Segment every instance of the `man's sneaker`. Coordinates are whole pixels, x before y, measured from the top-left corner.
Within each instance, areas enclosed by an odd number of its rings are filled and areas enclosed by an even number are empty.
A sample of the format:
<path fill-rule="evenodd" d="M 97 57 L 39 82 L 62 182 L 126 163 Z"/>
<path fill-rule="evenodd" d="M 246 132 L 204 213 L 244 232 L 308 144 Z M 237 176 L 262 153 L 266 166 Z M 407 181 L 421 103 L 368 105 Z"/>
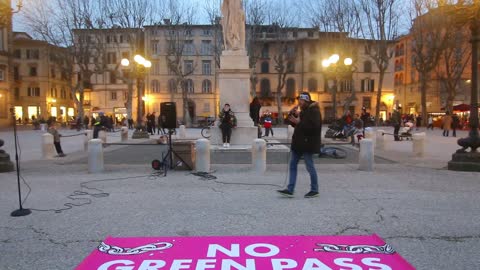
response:
<path fill-rule="evenodd" d="M 288 190 L 289 189 L 286 189 L 282 190 L 277 190 L 277 192 L 278 192 L 282 195 L 288 197 L 293 197 L 293 193 Z"/>
<path fill-rule="evenodd" d="M 311 191 L 307 193 L 307 195 L 306 193 L 304 197 L 307 198 L 311 198 L 320 196 L 319 195 L 319 193 L 317 192 Z"/>

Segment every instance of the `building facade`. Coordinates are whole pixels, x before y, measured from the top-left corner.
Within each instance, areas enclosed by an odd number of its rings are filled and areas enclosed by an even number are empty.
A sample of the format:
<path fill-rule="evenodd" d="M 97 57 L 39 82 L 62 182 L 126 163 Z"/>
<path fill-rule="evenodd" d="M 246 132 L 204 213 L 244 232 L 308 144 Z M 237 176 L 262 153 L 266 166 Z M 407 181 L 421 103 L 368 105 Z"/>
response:
<path fill-rule="evenodd" d="M 65 76 L 60 62 L 56 61 L 57 55 L 62 55 L 66 53 L 64 48 L 60 48 L 43 41 L 35 40 L 27 34 L 22 32 L 15 32 L 13 38 L 13 81 L 11 85 L 13 92 L 13 101 L 16 117 L 24 123 L 37 119 L 42 119 L 46 120 L 51 117 L 55 117 L 60 122 L 71 121 L 76 114 L 74 103 L 69 81 Z"/>
<path fill-rule="evenodd" d="M 12 39 L 12 19 L 11 0 L 0 0 L 0 127 L 4 127 L 11 124 L 11 116 L 9 109 L 12 103 L 11 89 L 12 73 L 11 65 Z"/>

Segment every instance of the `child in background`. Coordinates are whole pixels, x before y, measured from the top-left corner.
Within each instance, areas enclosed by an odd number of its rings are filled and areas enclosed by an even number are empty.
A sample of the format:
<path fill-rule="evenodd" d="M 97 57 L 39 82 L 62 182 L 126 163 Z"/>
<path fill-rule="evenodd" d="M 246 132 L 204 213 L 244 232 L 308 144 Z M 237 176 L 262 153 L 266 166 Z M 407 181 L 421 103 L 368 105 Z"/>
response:
<path fill-rule="evenodd" d="M 268 137 L 271 132 L 272 137 L 273 135 L 274 137 L 272 126 L 272 122 L 271 113 L 267 113 L 267 114 L 264 120 L 265 136 Z"/>
<path fill-rule="evenodd" d="M 56 128 L 56 123 L 55 121 L 51 121 L 51 122 L 48 129 L 48 133 L 49 133 L 53 136 L 54 140 L 54 144 L 58 155 L 58 157 L 63 157 L 67 156 L 63 153 L 62 147 L 61 149 L 60 139 L 61 135 Z"/>

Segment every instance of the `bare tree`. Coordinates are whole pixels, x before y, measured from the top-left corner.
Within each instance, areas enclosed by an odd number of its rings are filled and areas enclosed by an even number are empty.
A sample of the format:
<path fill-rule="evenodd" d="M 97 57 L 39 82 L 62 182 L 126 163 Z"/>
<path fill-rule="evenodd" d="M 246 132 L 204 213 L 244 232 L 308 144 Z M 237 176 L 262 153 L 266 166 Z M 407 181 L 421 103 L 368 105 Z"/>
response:
<path fill-rule="evenodd" d="M 421 0 L 413 0 L 413 12 L 415 17 L 410 31 L 412 38 L 412 42 L 413 64 L 419 76 L 419 85 L 421 96 L 422 119 L 425 125 L 428 117 L 427 104 L 427 95 L 428 85 L 431 80 L 432 73 L 438 65 L 443 52 L 445 48 L 448 35 L 445 34 L 445 26 L 444 22 L 446 13 L 442 10 L 437 8 L 439 1 Z"/>
<path fill-rule="evenodd" d="M 314 27 L 319 29 L 326 38 L 325 47 L 333 48 L 333 52 L 340 53 L 343 58 L 347 57 L 352 59 L 352 65 L 340 68 L 332 74 L 326 70 L 322 72 L 326 81 L 330 75 L 335 78 L 339 78 L 349 96 L 342 97 L 343 101 L 343 108 L 344 112 L 348 110 L 353 102 L 357 100 L 355 85 L 353 81 L 353 73 L 356 69 L 357 61 L 358 47 L 361 44 L 359 39 L 361 23 L 360 22 L 359 10 L 355 1 L 343 0 L 310 0 L 305 3 L 302 12 L 304 18 Z M 335 115 L 337 110 L 336 103 L 338 91 L 336 82 L 334 86 L 329 89 L 331 93 Z"/>
<path fill-rule="evenodd" d="M 365 49 L 370 58 L 374 61 L 379 73 L 379 81 L 377 89 L 375 119 L 377 126 L 380 116 L 380 109 L 383 84 L 386 72 L 389 66 L 389 63 L 393 55 L 392 44 L 397 37 L 399 14 L 401 10 L 399 0 L 358 0 L 359 8 L 359 12 L 358 12 L 361 24 L 361 33 L 363 38 L 370 39 L 374 41 L 367 44 Z"/>
<path fill-rule="evenodd" d="M 31 0 L 25 6 L 24 13 L 26 24 L 34 33 L 38 37 L 56 46 L 67 48 L 67 55 L 62 55 L 52 56 L 52 59 L 56 60 L 61 67 L 62 78 L 70 83 L 70 89 L 77 107 L 79 117 L 83 117 L 84 91 L 86 87 L 91 87 L 90 80 L 93 74 L 100 72 L 105 68 L 103 61 L 93 61 L 97 59 L 104 59 L 104 49 L 101 41 L 87 34 L 76 31 L 82 29 L 93 30 L 104 26 L 104 21 L 99 17 L 97 12 L 99 8 L 98 2 L 91 0 L 78 0 L 66 1 L 58 0 L 47 2 L 36 0 Z"/>
<path fill-rule="evenodd" d="M 256 91 L 258 80 L 256 69 L 257 63 L 261 56 L 261 49 L 263 46 L 263 44 L 259 44 L 259 40 L 261 36 L 260 29 L 262 29 L 262 25 L 266 23 L 266 15 L 265 11 L 267 8 L 267 4 L 265 0 L 248 0 L 244 1 L 246 20 L 247 35 L 246 40 L 246 47 L 248 51 L 249 61 L 249 66 L 251 71 L 250 78 L 250 88 L 251 96 L 254 97 L 256 96 Z"/>
<path fill-rule="evenodd" d="M 443 51 L 441 54 L 439 64 L 436 69 L 436 73 L 445 88 L 447 94 L 445 107 L 447 111 L 453 111 L 453 102 L 461 85 L 463 79 L 465 69 L 471 61 L 471 48 L 469 41 L 471 38 L 471 32 L 463 26 L 453 23 L 449 23 L 444 33 L 446 35 L 445 44 Z"/>

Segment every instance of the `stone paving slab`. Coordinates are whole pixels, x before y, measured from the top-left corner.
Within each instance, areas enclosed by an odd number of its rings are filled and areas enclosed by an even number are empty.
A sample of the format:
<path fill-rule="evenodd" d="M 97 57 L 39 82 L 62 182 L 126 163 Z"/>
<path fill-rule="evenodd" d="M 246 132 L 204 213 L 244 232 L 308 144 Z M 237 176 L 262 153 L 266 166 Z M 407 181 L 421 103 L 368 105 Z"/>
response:
<path fill-rule="evenodd" d="M 397 249 L 399 253 L 418 269 L 476 269 L 480 262 L 476 254 L 480 247 L 480 188 L 478 174 L 438 170 L 398 164 L 378 165 L 375 172 L 359 172 L 355 164 L 316 164 L 320 182 L 320 198 L 304 199 L 303 194 L 309 190 L 308 175 L 301 165 L 295 197 L 291 199 L 282 198 L 274 191 L 286 185 L 287 173 L 284 165 L 269 165 L 267 173 L 259 175 L 240 165 L 214 165 L 212 174 L 218 178 L 210 181 L 183 171 L 169 171 L 167 177 L 155 176 L 147 165 L 109 165 L 104 173 L 88 174 L 84 164 L 58 164 L 57 160 L 24 162 L 22 175 L 32 189 L 24 207 L 39 209 L 62 209 L 67 203 L 84 204 L 59 213 L 34 211 L 30 216 L 17 218 L 9 217 L 10 212 L 18 208 L 15 173 L 1 174 L 0 187 L 0 260 L 4 269 L 73 269 L 108 235 L 119 237 L 137 236 L 272 235 L 363 235 L 376 233 Z M 105 196 L 80 195 L 73 202 L 67 197 L 77 190 Z M 28 189 L 22 185 L 25 194 Z"/>

